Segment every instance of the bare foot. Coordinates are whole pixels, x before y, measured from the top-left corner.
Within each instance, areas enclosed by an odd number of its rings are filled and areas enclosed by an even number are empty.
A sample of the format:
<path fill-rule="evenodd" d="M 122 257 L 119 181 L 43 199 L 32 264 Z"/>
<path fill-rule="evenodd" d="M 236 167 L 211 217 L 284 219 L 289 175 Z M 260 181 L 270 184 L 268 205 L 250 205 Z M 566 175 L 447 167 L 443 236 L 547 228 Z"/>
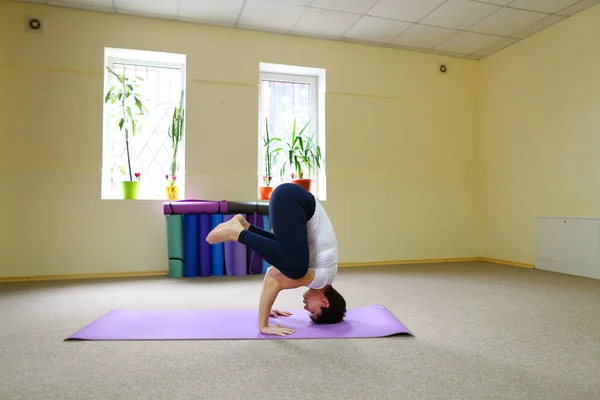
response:
<path fill-rule="evenodd" d="M 236 241 L 240 233 L 244 228 L 238 219 L 234 218 L 230 220 L 222 223 L 215 227 L 207 236 L 206 241 L 210 244 L 214 244 L 229 241 Z"/>
<path fill-rule="evenodd" d="M 234 219 L 240 222 L 240 223 L 246 231 L 247 230 L 248 230 L 250 226 L 250 223 L 246 220 L 242 214 L 238 214 L 233 217 L 233 219 Z"/>

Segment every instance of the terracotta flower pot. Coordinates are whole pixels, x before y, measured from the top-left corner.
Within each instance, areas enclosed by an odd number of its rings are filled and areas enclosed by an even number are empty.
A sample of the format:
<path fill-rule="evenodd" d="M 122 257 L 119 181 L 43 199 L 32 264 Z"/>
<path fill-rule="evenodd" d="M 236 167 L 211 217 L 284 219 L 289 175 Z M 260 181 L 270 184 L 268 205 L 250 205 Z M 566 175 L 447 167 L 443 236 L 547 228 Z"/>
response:
<path fill-rule="evenodd" d="M 269 200 L 273 189 L 272 187 L 260 186 L 259 189 L 259 199 L 262 200 Z"/>
<path fill-rule="evenodd" d="M 310 192 L 311 186 L 311 179 L 293 179 L 292 182 L 293 183 L 298 185 L 302 187 L 306 190 Z"/>

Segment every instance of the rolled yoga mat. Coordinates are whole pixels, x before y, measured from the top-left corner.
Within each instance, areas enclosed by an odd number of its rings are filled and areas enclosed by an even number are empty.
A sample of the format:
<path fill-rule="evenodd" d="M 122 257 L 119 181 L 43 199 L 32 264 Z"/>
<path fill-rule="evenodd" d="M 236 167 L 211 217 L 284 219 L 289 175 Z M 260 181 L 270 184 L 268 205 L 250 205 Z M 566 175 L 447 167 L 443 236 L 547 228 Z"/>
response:
<path fill-rule="evenodd" d="M 199 272 L 199 215 L 195 214 L 187 214 L 183 216 L 184 234 L 184 277 L 194 277 L 198 276 Z"/>
<path fill-rule="evenodd" d="M 370 338 L 394 336 L 414 336 L 386 307 L 376 304 L 362 308 L 348 309 L 345 320 L 337 324 L 316 324 L 310 320 L 309 315 L 305 310 L 291 310 L 293 315 L 289 317 L 270 318 L 270 323 L 293 328 L 296 332 L 285 337 L 261 334 L 257 327 L 257 309 L 237 310 L 141 310 L 119 309 L 111 311 L 64 340 L 188 340 L 253 339 L 327 339 Z"/>
<path fill-rule="evenodd" d="M 234 242 L 224 242 L 224 260 L 226 275 L 229 276 L 234 276 L 235 256 L 235 249 Z M 232 219 L 234 215 L 223 215 L 223 222 L 226 222 Z"/>
<path fill-rule="evenodd" d="M 226 212 L 227 204 L 225 201 L 196 200 L 188 199 L 190 200 L 180 200 L 167 202 L 163 202 L 163 212 L 165 215 L 172 214 L 210 214 Z"/>
<path fill-rule="evenodd" d="M 248 274 L 247 255 L 247 246 L 241 243 L 237 242 L 229 242 L 233 244 L 234 260 L 233 271 L 235 276 L 245 276 Z"/>
<path fill-rule="evenodd" d="M 181 260 L 169 260 L 169 276 L 172 278 L 183 278 L 184 276 L 184 262 Z"/>
<path fill-rule="evenodd" d="M 201 214 L 199 217 L 200 221 L 199 222 L 199 275 L 202 277 L 207 277 L 211 275 L 211 249 L 210 245 L 206 240 L 207 236 L 211 230 L 211 215 L 207 214 Z"/>
<path fill-rule="evenodd" d="M 181 278 L 184 274 L 184 241 L 183 216 L 179 215 L 166 215 L 167 237 L 167 249 L 169 261 L 169 276 L 176 278 Z"/>
<path fill-rule="evenodd" d="M 262 257 L 258 253 L 251 249 L 252 248 L 247 247 L 247 264 L 249 274 L 262 274 Z M 263 223 L 262 216 L 256 213 L 248 214 L 247 220 L 250 224 L 254 225 L 259 228 L 263 229 Z"/>
<path fill-rule="evenodd" d="M 269 214 L 269 202 L 246 202 L 230 201 L 226 201 L 226 210 L 223 212 L 230 214 L 251 214 L 256 212 L 260 214 Z"/>
<path fill-rule="evenodd" d="M 247 248 L 244 244 L 237 242 L 231 242 L 229 241 L 224 243 L 225 265 L 226 272 L 228 276 L 247 276 L 247 253 L 246 255 Z M 235 216 L 232 214 L 223 215 L 224 222 L 231 220 Z"/>
<path fill-rule="evenodd" d="M 210 246 L 211 250 L 211 275 L 216 276 L 222 276 L 224 273 L 225 260 L 224 259 L 224 243 L 218 243 Z M 223 222 L 223 214 L 210 214 L 211 230 L 221 223 Z"/>
<path fill-rule="evenodd" d="M 262 215 L 263 229 L 267 231 L 271 231 L 270 219 L 268 215 Z M 266 273 L 267 270 L 270 266 L 268 262 L 263 259 L 262 262 L 262 273 Z"/>

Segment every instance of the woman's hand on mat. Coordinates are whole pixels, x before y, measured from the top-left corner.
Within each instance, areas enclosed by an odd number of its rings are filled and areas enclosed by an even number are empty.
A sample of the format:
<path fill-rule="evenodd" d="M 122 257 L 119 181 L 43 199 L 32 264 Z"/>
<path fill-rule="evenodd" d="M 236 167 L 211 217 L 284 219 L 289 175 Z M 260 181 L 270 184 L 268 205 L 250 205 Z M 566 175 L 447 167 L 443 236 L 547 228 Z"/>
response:
<path fill-rule="evenodd" d="M 283 336 L 289 335 L 294 333 L 294 329 L 285 327 L 278 325 L 269 325 L 267 326 L 260 329 L 260 330 L 262 334 L 272 335 Z"/>
<path fill-rule="evenodd" d="M 292 313 L 290 312 L 284 311 L 277 309 L 272 309 L 270 313 L 270 316 L 276 318 L 278 318 L 278 316 L 283 316 L 287 317 L 292 315 Z"/>

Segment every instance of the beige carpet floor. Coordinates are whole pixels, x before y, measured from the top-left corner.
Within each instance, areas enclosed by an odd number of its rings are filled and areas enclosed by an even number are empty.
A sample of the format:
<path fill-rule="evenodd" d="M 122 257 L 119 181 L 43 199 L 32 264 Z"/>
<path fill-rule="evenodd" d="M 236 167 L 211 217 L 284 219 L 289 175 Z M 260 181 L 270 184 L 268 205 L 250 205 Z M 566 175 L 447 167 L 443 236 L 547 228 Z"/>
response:
<path fill-rule="evenodd" d="M 209 308 L 213 309 L 252 308 L 258 303 L 261 277 L 172 280 L 165 277 L 105 280 L 11 283 L 0 284 L 0 400 L 99 399 L 103 400 L 166 399 L 476 399 L 600 399 L 600 281 L 565 275 L 482 263 L 451 264 L 342 269 L 336 284 L 352 308 L 376 303 L 384 304 L 416 334 L 414 338 L 398 337 L 377 339 L 257 341 L 62 342 L 64 338 L 114 308 Z M 301 289 L 282 294 L 278 307 L 299 308 Z"/>

